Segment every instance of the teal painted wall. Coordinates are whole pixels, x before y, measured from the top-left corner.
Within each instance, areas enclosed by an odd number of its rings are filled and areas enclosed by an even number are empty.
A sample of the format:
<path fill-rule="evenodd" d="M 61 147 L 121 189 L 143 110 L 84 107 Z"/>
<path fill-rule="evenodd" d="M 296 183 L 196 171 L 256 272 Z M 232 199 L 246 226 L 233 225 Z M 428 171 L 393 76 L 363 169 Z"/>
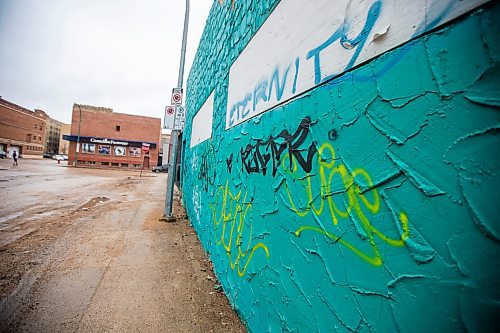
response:
<path fill-rule="evenodd" d="M 487 5 L 348 72 L 283 105 L 230 129 L 224 130 L 229 68 L 276 5 L 278 1 L 236 1 L 233 9 L 227 0 L 222 6 L 215 1 L 187 84 L 187 121 L 183 167 L 183 194 L 188 215 L 205 249 L 209 253 L 217 275 L 229 299 L 251 332 L 325 332 L 338 331 L 417 332 L 492 331 L 500 312 L 500 224 L 496 217 L 499 213 L 500 127 L 500 7 L 498 3 Z M 192 118 L 214 88 L 215 96 L 212 138 L 190 149 L 189 144 Z"/>

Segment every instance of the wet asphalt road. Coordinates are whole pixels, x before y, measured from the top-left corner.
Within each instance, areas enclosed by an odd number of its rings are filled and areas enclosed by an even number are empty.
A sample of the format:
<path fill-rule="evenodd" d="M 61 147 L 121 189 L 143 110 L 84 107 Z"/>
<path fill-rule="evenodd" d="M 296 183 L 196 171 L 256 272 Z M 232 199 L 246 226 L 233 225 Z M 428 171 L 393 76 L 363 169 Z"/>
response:
<path fill-rule="evenodd" d="M 166 174 L 143 173 L 142 177 L 135 171 L 92 170 L 68 167 L 51 160 L 21 160 L 18 167 L 12 168 L 9 160 L 0 160 L 0 332 L 245 332 L 244 328 L 222 293 L 216 291 L 217 283 L 211 270 L 211 266 L 187 220 L 171 223 L 159 222 L 164 205 Z M 176 214 L 182 215 L 181 207 L 176 206 Z"/>

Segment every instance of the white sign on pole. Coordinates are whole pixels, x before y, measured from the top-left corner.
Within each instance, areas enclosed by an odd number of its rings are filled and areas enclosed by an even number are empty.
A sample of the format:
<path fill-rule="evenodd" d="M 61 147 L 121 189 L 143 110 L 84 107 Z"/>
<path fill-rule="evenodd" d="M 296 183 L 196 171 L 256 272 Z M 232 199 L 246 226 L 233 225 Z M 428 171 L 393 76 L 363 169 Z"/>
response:
<path fill-rule="evenodd" d="M 176 107 L 174 126 L 173 130 L 181 130 L 181 132 L 184 128 L 185 122 L 185 107 L 183 106 L 180 106 Z"/>
<path fill-rule="evenodd" d="M 164 121 L 163 129 L 168 129 L 172 130 L 174 126 L 175 111 L 175 107 L 173 106 L 166 106 L 165 110 Z"/>
<path fill-rule="evenodd" d="M 182 89 L 178 88 L 173 88 L 172 93 L 171 101 L 172 105 L 179 106 L 183 105 L 182 104 Z"/>

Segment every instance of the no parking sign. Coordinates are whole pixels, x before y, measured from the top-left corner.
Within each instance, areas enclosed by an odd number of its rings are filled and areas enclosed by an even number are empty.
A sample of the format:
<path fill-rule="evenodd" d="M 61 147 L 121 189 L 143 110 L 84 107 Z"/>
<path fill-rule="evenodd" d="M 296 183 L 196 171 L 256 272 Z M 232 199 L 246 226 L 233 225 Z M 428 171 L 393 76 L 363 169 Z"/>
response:
<path fill-rule="evenodd" d="M 171 101 L 172 105 L 176 106 L 180 106 L 182 103 L 182 89 L 178 88 L 173 88 L 172 92 L 172 96 Z"/>
<path fill-rule="evenodd" d="M 173 129 L 175 116 L 175 106 L 166 106 L 165 111 L 164 119 L 164 123 L 163 128 L 166 129 Z"/>

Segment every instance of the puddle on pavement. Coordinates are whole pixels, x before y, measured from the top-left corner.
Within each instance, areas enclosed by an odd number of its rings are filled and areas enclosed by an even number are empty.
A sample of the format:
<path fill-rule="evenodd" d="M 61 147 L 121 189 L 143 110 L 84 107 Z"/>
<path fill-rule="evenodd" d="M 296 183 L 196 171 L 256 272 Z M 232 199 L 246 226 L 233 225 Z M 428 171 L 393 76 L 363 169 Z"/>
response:
<path fill-rule="evenodd" d="M 108 198 L 103 196 L 99 196 L 91 199 L 86 202 L 86 203 L 79 207 L 79 209 L 86 210 L 87 210 L 97 205 L 105 202 L 111 200 Z"/>
<path fill-rule="evenodd" d="M 44 212 L 36 212 L 33 216 L 26 218 L 26 221 L 30 221 L 39 219 L 53 215 L 57 212 L 55 211 L 48 211 Z"/>
<path fill-rule="evenodd" d="M 22 215 L 24 213 L 20 212 L 16 212 L 18 213 L 14 213 L 0 218 L 0 223 L 3 223 L 8 221 L 12 219 L 14 219 Z"/>

